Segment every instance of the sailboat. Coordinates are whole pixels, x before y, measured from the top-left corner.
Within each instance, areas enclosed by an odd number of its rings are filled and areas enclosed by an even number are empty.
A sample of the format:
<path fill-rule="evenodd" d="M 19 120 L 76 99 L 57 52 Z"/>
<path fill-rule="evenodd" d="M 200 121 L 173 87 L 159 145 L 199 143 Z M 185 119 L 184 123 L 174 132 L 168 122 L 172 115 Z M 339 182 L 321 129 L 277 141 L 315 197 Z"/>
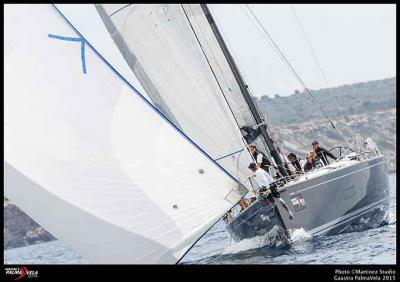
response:
<path fill-rule="evenodd" d="M 169 264 L 179 262 L 196 242 L 246 195 L 252 186 L 248 165 L 255 160 L 247 149 L 248 143 L 256 143 L 278 167 L 283 177 L 287 176 L 283 161 L 271 136 L 266 121 L 261 115 L 218 29 L 206 4 L 130 4 L 58 5 L 5 5 L 5 141 L 4 186 L 5 196 L 52 234 L 92 263 L 114 264 L 152 263 Z M 302 176 L 295 181 L 289 181 L 281 188 L 283 196 L 296 213 L 294 221 L 289 221 L 277 206 L 268 210 L 259 199 L 236 216 L 226 228 L 236 240 L 264 234 L 277 225 L 285 230 L 302 227 L 315 233 L 324 232 L 362 215 L 386 201 L 387 181 L 384 158 L 375 148 L 343 156 L 342 160 L 325 169 Z M 242 130 L 246 128 L 256 128 L 253 138 L 245 138 Z M 297 210 L 297 202 L 306 203 Z"/>

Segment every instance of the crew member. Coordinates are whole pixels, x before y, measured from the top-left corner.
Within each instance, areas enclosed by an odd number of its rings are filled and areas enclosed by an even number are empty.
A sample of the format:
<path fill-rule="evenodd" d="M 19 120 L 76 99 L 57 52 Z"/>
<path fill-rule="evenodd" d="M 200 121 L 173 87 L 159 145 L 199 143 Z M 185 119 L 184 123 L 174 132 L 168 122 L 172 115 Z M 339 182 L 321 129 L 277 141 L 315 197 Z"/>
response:
<path fill-rule="evenodd" d="M 312 144 L 313 149 L 317 155 L 317 157 L 321 159 L 324 164 L 325 165 L 329 164 L 327 157 L 328 156 L 335 160 L 338 158 L 335 156 L 327 150 L 325 148 L 319 147 L 318 141 L 314 141 Z"/>
<path fill-rule="evenodd" d="M 287 210 L 290 219 L 293 219 L 293 213 L 289 209 L 285 202 L 281 197 L 280 193 L 278 192 L 276 183 L 272 176 L 268 174 L 265 170 L 258 168 L 257 164 L 251 163 L 249 166 L 249 168 L 252 172 L 255 181 L 260 188 L 259 192 L 261 196 L 266 196 L 267 203 L 273 206 L 275 202 L 274 198 L 278 198 L 283 208 Z"/>
<path fill-rule="evenodd" d="M 296 170 L 296 172 L 301 173 L 302 171 L 302 167 L 300 163 L 301 160 L 297 158 L 297 157 L 294 153 L 290 153 L 287 157 L 290 162 Z"/>
<path fill-rule="evenodd" d="M 249 147 L 250 152 L 253 156 L 253 157 L 256 162 L 258 166 L 267 172 L 272 174 L 272 172 L 270 170 L 273 166 L 267 157 L 263 152 L 259 151 L 256 145 L 254 144 L 250 144 Z"/>

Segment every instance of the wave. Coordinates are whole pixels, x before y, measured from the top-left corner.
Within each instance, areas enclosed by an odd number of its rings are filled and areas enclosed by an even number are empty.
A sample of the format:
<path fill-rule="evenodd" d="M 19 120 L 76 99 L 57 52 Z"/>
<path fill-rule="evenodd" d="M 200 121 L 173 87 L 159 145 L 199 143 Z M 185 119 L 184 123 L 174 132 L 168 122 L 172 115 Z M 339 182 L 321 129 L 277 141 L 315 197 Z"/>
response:
<path fill-rule="evenodd" d="M 221 254 L 233 254 L 266 247 L 278 249 L 288 247 L 290 244 L 290 240 L 285 233 L 284 229 L 281 227 L 276 225 L 266 234 L 247 239 L 244 239 L 237 242 L 233 242 L 228 246 L 225 249 Z"/>

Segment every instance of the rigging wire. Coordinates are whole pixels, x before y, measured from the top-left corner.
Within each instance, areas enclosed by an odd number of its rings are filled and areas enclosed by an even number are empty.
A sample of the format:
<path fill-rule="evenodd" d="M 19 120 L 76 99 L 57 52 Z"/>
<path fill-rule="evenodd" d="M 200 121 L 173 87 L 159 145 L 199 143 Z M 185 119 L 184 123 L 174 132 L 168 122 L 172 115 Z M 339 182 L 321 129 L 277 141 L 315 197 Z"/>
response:
<path fill-rule="evenodd" d="M 244 71 L 245 69 L 241 67 L 239 60 L 235 59 L 238 57 L 235 54 L 234 50 L 231 48 L 229 51 L 236 64 L 238 68 L 242 70 L 240 74 L 248 90 L 251 92 L 246 82 L 247 80 Z M 238 97 L 235 96 L 237 95 L 232 95 L 233 99 L 237 105 L 239 109 L 241 108 L 240 104 L 243 106 L 244 104 L 246 108 L 247 108 L 250 115 L 251 123 L 254 127 L 257 123 L 255 120 L 254 116 L 250 113 L 250 110 L 248 105 L 246 102 L 242 101 L 243 103 L 239 103 L 238 101 Z M 229 46 L 229 42 L 227 40 L 228 38 L 224 33 L 223 29 L 219 29 L 219 31 L 224 39 L 224 41 L 227 47 Z M 249 118 L 245 118 L 245 114 L 240 109 L 240 112 L 245 122 L 245 125 L 251 125 L 247 122 Z M 217 26 L 222 26 L 216 17 L 212 18 Z M 241 97 L 244 99 L 242 95 Z M 240 89 L 239 85 L 238 86 Z M 247 117 L 249 116 L 248 114 Z"/>
<path fill-rule="evenodd" d="M 223 90 L 223 88 L 220 83 L 208 58 L 202 44 L 201 43 L 198 37 L 186 11 L 182 4 L 181 3 L 181 7 L 184 14 L 193 32 L 205 58 L 211 71 L 218 86 L 230 111 L 235 122 L 238 128 L 240 130 L 240 126 L 228 101 Z M 242 153 L 246 148 L 242 148 L 242 149 L 233 153 L 239 153 L 238 158 L 236 165 L 237 170 L 236 171 L 236 177 L 240 176 L 239 175 L 240 168 L 239 167 L 239 163 L 240 157 Z M 198 22 L 197 21 L 196 16 L 190 6 L 189 5 L 189 9 L 196 22 L 196 24 L 200 26 Z M 223 158 L 221 158 L 214 160 L 216 161 Z M 228 156 L 230 156 L 229 155 L 222 157 L 224 158 Z M 242 144 L 240 145 L 246 145 L 246 143 Z M 203 32 L 200 27 L 201 32 L 203 33 Z M 211 50 L 210 46 L 208 46 Z M 215 56 L 214 59 L 216 61 Z M 206 43 L 208 44 L 207 40 Z M 212 56 L 214 56 L 213 53 Z"/>
<path fill-rule="evenodd" d="M 232 109 L 227 99 L 220 83 L 214 71 L 203 47 L 199 39 L 191 22 L 188 15 L 187 14 L 185 9 L 183 6 L 183 4 L 181 4 L 181 7 L 184 14 L 192 30 L 206 60 L 209 67 L 218 86 L 232 115 L 238 128 L 240 128 L 240 125 L 239 125 L 237 120 L 236 119 Z"/>
<path fill-rule="evenodd" d="M 245 73 L 245 68 L 243 68 L 240 64 L 240 60 L 238 60 L 234 50 L 231 47 L 230 52 L 230 53 L 236 64 L 238 69 L 241 70 L 240 74 L 244 82 L 247 89 L 251 95 L 253 98 L 254 96 L 250 88 L 248 85 Z M 264 141 L 262 144 L 264 151 L 268 156 L 269 158 L 273 158 L 272 157 L 269 151 L 268 147 Z M 241 110 L 239 110 L 246 123 L 246 119 L 244 118 L 244 114 L 240 108 L 241 108 L 237 100 L 237 98 L 232 92 L 232 96 L 235 102 L 239 108 Z M 252 121 L 252 123 L 251 127 L 255 127 L 257 128 L 259 126 L 255 120 L 254 116 L 250 114 L 250 117 Z M 254 103 L 257 108 L 257 110 L 260 114 L 265 122 L 266 119 L 259 108 L 257 103 L 256 102 Z M 219 29 L 220 34 L 221 33 L 222 37 L 228 39 L 228 36 L 225 35 L 223 29 Z M 214 21 L 217 26 L 221 26 L 223 25 L 219 22 L 217 18 L 213 18 Z M 250 113 L 249 105 L 245 102 L 243 103 Z M 229 47 L 229 42 L 225 39 L 225 44 Z M 267 131 L 272 129 L 270 125 L 267 129 Z M 250 125 L 247 122 L 246 125 Z M 239 7 L 243 9 L 240 5 Z M 217 62 L 215 63 L 219 66 Z M 256 138 L 253 142 L 257 139 L 258 138 Z M 276 140 L 273 141 L 276 143 Z M 243 142 L 247 143 L 246 141 Z"/>
<path fill-rule="evenodd" d="M 271 125 L 272 124 L 268 124 L 268 126 L 266 129 L 266 130 L 270 136 L 274 143 L 278 144 L 278 142 L 276 141 L 280 140 L 274 129 Z M 268 40 L 266 40 L 266 41 L 277 55 L 279 57 L 281 56 L 278 52 Z M 266 114 L 262 114 L 264 122 L 263 122 L 260 124 L 259 124 L 255 126 L 258 127 L 262 124 L 263 124 L 267 125 L 266 121 L 267 117 L 264 115 Z M 256 107 L 258 112 L 262 113 L 262 112 L 257 102 L 254 103 Z M 262 30 L 259 29 L 261 28 L 257 25 L 250 19 L 257 29 L 262 33 Z M 246 15 L 248 15 L 247 14 L 246 10 L 241 6 L 243 5 L 239 5 L 239 6 Z M 248 88 L 248 89 L 251 94 L 251 91 L 249 87 Z M 244 76 L 244 81 L 246 81 L 245 77 Z M 240 69 L 240 65 L 238 63 L 239 67 Z M 304 144 L 301 145 L 305 146 Z"/>
<path fill-rule="evenodd" d="M 246 7 L 261 28 L 263 32 L 264 38 L 269 40 L 273 45 L 279 53 L 281 57 L 289 67 L 298 80 L 303 86 L 306 91 L 312 98 L 315 104 L 318 105 L 319 109 L 334 129 L 337 129 L 332 121 L 327 115 L 323 109 L 309 89 L 291 64 L 281 50 L 277 45 L 268 32 L 259 20 L 258 18 L 248 4 L 245 4 Z"/>
<path fill-rule="evenodd" d="M 232 90 L 229 84 L 219 63 L 218 64 L 217 56 L 214 52 L 211 46 L 212 43 L 207 39 L 206 32 L 198 21 L 195 13 L 192 8 L 192 5 L 187 5 L 190 11 L 194 20 L 198 27 L 200 32 L 203 37 L 206 44 L 213 60 L 218 70 L 219 70 L 223 80 L 221 84 L 225 83 L 225 86 L 232 95 L 229 97 L 232 97 L 236 105 L 239 109 L 239 113 L 243 120 L 243 124 L 246 125 L 246 120 L 243 113 L 240 109 L 240 107 Z M 222 87 L 220 87 L 223 95 L 228 106 L 231 110 L 231 112 L 236 121 L 236 123 L 240 128 L 239 124 L 229 103 L 223 92 Z M 239 176 L 239 168 L 238 166 L 241 153 L 244 149 L 238 151 L 239 153 L 237 164 L 237 176 Z M 203 48 L 205 47 L 200 44 L 200 41 L 198 41 L 208 62 L 210 67 L 212 71 L 213 69 L 207 57 Z M 247 146 L 247 141 L 242 138 L 243 143 Z M 218 83 L 218 80 L 215 74 L 214 76 Z M 254 119 L 252 116 L 253 123 L 256 124 Z M 261 125 L 261 124 L 255 126 L 257 127 Z M 219 158 L 215 160 L 222 159 Z M 231 154 L 228 155 L 223 157 L 231 155 Z M 189 20 L 190 26 L 191 24 Z M 194 27 L 193 30 L 194 32 Z M 242 76 L 243 78 L 243 73 Z"/>
<path fill-rule="evenodd" d="M 253 18 L 250 18 L 248 14 L 248 11 L 241 5 L 239 5 L 239 6 L 247 17 L 248 17 L 255 27 L 260 33 L 264 33 L 263 32 L 259 25 L 257 25 Z M 278 136 L 274 129 L 270 124 L 268 128 L 269 130 L 272 134 L 270 134 L 275 143 L 279 143 L 276 141 L 281 140 Z M 270 42 L 269 40 L 265 40 L 266 43 L 270 46 L 277 56 L 281 58 L 283 60 L 282 56 Z M 307 145 L 299 140 L 296 141 L 299 143 L 304 147 L 307 147 Z M 275 135 L 276 136 L 275 140 L 274 137 L 271 135 Z M 240 65 L 239 66 L 240 68 Z"/>
<path fill-rule="evenodd" d="M 346 119 L 338 104 L 337 98 L 333 93 L 333 91 L 331 87 L 330 89 L 330 85 L 320 62 L 313 48 L 309 39 L 306 34 L 305 30 L 294 8 L 293 4 L 291 4 L 291 8 L 293 13 L 300 28 L 309 48 L 317 64 L 319 70 L 322 76 L 327 87 L 330 91 L 329 91 L 331 95 L 334 100 L 339 113 L 340 113 L 344 121 L 346 121 Z"/>
<path fill-rule="evenodd" d="M 314 58 L 317 64 L 320 73 L 323 78 L 327 88 L 329 89 L 329 92 L 335 103 L 337 109 L 341 116 L 343 120 L 343 125 L 345 125 L 348 120 L 341 109 L 337 100 L 337 98 L 335 94 L 334 96 L 333 90 L 330 86 L 330 84 L 319 60 L 317 55 L 316 54 L 306 33 L 302 23 L 296 12 L 293 4 L 291 4 L 291 9 L 302 32 L 303 36 L 305 39 L 312 55 Z M 350 127 L 348 127 L 351 133 L 350 134 L 352 138 L 353 139 L 354 139 L 352 135 L 353 135 L 351 131 L 352 131 Z"/>
<path fill-rule="evenodd" d="M 204 30 L 202 24 L 198 22 L 197 17 L 195 13 L 192 8 L 192 5 L 188 5 L 189 9 L 190 10 L 195 21 L 202 35 L 210 53 L 212 58 L 213 59 L 216 66 L 219 71 L 226 88 L 231 93 L 230 97 L 232 98 L 233 102 L 239 110 L 238 111 L 238 117 L 234 116 L 235 120 L 241 118 L 241 123 L 246 126 L 246 119 L 243 112 L 240 109 L 239 103 L 238 103 L 236 95 L 233 92 L 234 88 L 228 81 L 222 68 L 212 47 L 212 43 L 208 40 L 207 39 L 207 31 Z M 228 104 L 229 105 L 230 105 L 227 100 L 228 99 L 225 99 Z M 233 110 L 232 113 L 233 115 Z"/>
<path fill-rule="evenodd" d="M 119 12 L 129 6 L 133 4 L 128 4 L 115 11 L 111 14 L 108 16 L 111 17 L 115 14 Z"/>
<path fill-rule="evenodd" d="M 252 97 L 254 97 L 250 88 L 249 87 L 247 82 L 248 80 L 246 77 L 245 70 L 246 69 L 242 67 L 240 63 L 240 60 L 236 59 L 239 57 L 235 54 L 235 52 L 233 48 L 228 48 L 229 50 L 229 52 L 236 64 L 238 69 L 241 70 L 240 74 L 245 85 Z M 223 29 L 219 29 L 219 31 L 224 39 L 226 39 L 224 41 L 226 46 L 229 47 L 229 40 L 228 42 L 229 37 L 224 33 Z M 213 19 L 216 25 L 219 26 L 223 26 L 215 16 Z M 253 126 L 257 126 L 257 123 L 252 115 L 251 114 L 251 118 L 253 122 Z M 248 106 L 246 102 L 245 104 L 248 109 Z M 236 102 L 236 97 L 233 95 L 235 99 Z"/>

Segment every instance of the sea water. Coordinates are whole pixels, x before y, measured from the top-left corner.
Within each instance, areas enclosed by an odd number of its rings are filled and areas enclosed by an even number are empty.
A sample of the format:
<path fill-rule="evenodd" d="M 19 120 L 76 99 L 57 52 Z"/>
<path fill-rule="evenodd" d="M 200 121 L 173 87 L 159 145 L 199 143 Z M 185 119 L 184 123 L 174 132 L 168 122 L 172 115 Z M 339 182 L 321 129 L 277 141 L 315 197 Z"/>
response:
<path fill-rule="evenodd" d="M 356 232 L 345 233 L 337 235 L 311 237 L 304 229 L 293 230 L 289 242 L 275 242 L 273 232 L 267 236 L 261 236 L 236 242 L 232 240 L 227 232 L 223 221 L 218 222 L 192 249 L 180 263 L 187 264 L 396 264 L 396 175 L 392 173 L 389 177 L 390 193 L 390 207 L 386 224 L 380 227 Z M 57 240 L 45 243 L 4 251 L 5 264 L 84 264 L 89 263 Z"/>

